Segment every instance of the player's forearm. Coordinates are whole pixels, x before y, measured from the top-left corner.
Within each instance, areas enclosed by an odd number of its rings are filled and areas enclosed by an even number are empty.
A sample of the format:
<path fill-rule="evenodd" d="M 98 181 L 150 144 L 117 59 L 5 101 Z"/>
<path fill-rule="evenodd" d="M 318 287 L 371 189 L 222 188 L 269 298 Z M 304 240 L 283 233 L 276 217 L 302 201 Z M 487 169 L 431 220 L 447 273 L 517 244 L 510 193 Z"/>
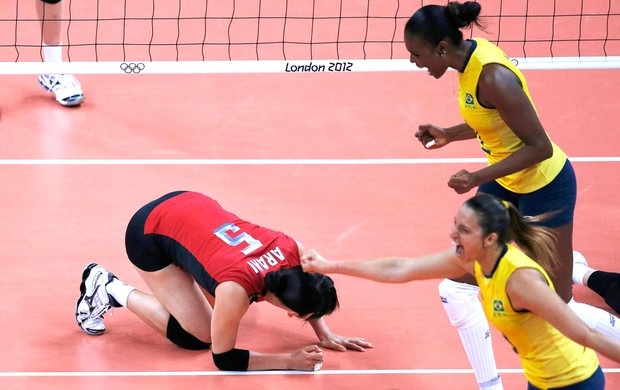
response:
<path fill-rule="evenodd" d="M 458 277 L 464 274 L 473 272 L 473 267 L 464 267 L 460 261 L 456 258 L 454 248 L 450 247 L 449 249 L 442 251 L 415 258 L 387 258 L 368 260 L 357 262 L 332 262 L 331 266 L 333 273 L 337 273 L 354 276 L 385 283 L 403 283 L 418 280 L 424 280 L 442 278 Z"/>
<path fill-rule="evenodd" d="M 591 332 L 585 343 L 581 343 L 586 346 L 593 349 L 598 352 L 602 355 L 617 362 L 620 362 L 620 343 L 613 340 L 601 333 L 595 330 L 591 330 Z"/>
<path fill-rule="evenodd" d="M 319 339 L 320 340 L 324 339 L 330 332 L 330 331 L 325 322 L 323 318 L 321 317 L 322 318 L 310 319 L 309 318 L 308 322 L 311 326 Z"/>
<path fill-rule="evenodd" d="M 526 146 L 500 161 L 494 164 L 487 166 L 476 172 L 478 180 L 478 185 L 484 183 L 490 182 L 499 178 L 507 176 L 525 169 L 534 165 L 540 162 L 544 159 L 544 155 L 532 147 Z"/>
<path fill-rule="evenodd" d="M 268 370 L 288 370 L 293 369 L 292 364 L 292 359 L 291 354 L 283 353 L 285 354 L 267 354 L 259 353 L 254 351 L 250 351 L 250 356 L 247 371 Z"/>
<path fill-rule="evenodd" d="M 449 142 L 465 140 L 472 139 L 476 137 L 475 131 L 466 123 L 461 123 L 461 124 L 454 126 L 446 128 L 444 130 L 448 138 Z"/>
<path fill-rule="evenodd" d="M 400 283 L 408 281 L 403 278 L 406 262 L 411 259 L 399 258 L 382 258 L 355 262 L 351 261 L 336 261 L 332 263 L 330 269 L 331 273 L 335 273 L 352 276 L 385 283 Z"/>

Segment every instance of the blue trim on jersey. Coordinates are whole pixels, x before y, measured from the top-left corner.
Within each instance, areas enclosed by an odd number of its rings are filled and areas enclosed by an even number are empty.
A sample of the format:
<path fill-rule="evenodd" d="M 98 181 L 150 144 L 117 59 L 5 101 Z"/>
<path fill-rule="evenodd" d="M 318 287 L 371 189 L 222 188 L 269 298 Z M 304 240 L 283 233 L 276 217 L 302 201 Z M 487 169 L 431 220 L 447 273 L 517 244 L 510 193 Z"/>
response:
<path fill-rule="evenodd" d="M 471 39 L 467 39 L 467 41 L 471 43 L 471 46 L 466 56 L 466 58 L 463 65 L 461 70 L 458 72 L 463 73 L 466 69 L 470 59 L 473 54 L 473 53 L 477 47 L 477 43 L 475 40 Z"/>

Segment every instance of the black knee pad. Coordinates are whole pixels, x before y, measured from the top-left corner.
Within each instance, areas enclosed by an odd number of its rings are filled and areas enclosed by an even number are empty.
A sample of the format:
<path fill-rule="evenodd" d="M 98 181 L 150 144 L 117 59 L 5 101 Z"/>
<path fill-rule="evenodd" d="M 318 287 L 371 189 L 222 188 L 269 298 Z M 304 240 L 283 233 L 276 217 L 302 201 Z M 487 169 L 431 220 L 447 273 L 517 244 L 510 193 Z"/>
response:
<path fill-rule="evenodd" d="M 185 349 L 194 350 L 205 350 L 211 348 L 211 343 L 207 343 L 200 340 L 182 328 L 182 327 L 174 317 L 171 314 L 167 325 L 166 336 L 168 339 L 178 346 Z"/>
<path fill-rule="evenodd" d="M 588 287 L 602 297 L 609 306 L 617 312 L 620 313 L 620 274 L 614 272 L 596 271 L 590 275 L 586 286 Z"/>
<path fill-rule="evenodd" d="M 56 4 L 60 2 L 62 0 L 41 0 L 42 2 L 50 4 Z"/>
<path fill-rule="evenodd" d="M 247 371 L 249 364 L 249 356 L 250 354 L 248 350 L 234 348 L 227 352 L 219 354 L 212 354 L 215 365 L 221 370 L 230 371 Z"/>
<path fill-rule="evenodd" d="M 605 302 L 615 311 L 620 314 L 620 281 L 616 281 L 609 284 L 604 296 Z"/>

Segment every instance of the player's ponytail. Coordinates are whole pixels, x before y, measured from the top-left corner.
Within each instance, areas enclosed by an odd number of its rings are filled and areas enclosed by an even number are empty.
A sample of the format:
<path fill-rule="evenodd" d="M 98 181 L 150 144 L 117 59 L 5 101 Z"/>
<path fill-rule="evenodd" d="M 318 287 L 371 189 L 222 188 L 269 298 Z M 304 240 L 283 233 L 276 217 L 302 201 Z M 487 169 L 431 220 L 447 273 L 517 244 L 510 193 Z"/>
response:
<path fill-rule="evenodd" d="M 531 220 L 524 218 L 514 206 L 508 202 L 502 201 L 491 195 L 481 193 L 466 201 L 465 205 L 475 212 L 484 236 L 494 233 L 498 235 L 498 243 L 502 244 L 513 242 L 527 255 L 539 264 L 551 275 L 559 262 L 559 257 L 557 251 L 557 238 L 551 229 L 533 225 Z M 544 219 L 544 216 L 538 216 L 536 220 Z"/>
<path fill-rule="evenodd" d="M 276 295 L 282 302 L 286 306 L 298 314 L 303 317 L 309 314 L 311 319 L 318 318 L 332 313 L 339 305 L 336 291 L 333 280 L 329 277 L 325 275 L 317 273 L 304 273 L 301 266 L 281 269 L 267 273 L 265 277 L 265 292 L 269 291 Z"/>
<path fill-rule="evenodd" d="M 538 263 L 551 275 L 553 275 L 553 271 L 560 263 L 557 246 L 557 237 L 552 230 L 541 226 L 534 225 L 532 220 L 525 219 L 513 205 L 507 203 L 510 216 L 510 228 L 514 241 L 527 255 Z M 535 218 L 538 219 L 544 219 L 543 215 Z"/>
<path fill-rule="evenodd" d="M 469 1 L 462 3 L 454 1 L 448 3 L 444 10 L 445 13 L 449 20 L 458 28 L 470 28 L 474 25 L 480 28 L 483 28 L 479 20 L 479 16 L 481 11 L 481 6 L 478 2 Z"/>
<path fill-rule="evenodd" d="M 281 295 L 286 288 L 287 280 L 286 273 L 284 269 L 280 269 L 280 270 L 267 273 L 265 277 L 265 287 L 266 291 L 272 292 L 277 296 Z"/>
<path fill-rule="evenodd" d="M 417 10 L 408 21 L 405 26 L 405 35 L 409 37 L 419 37 L 433 46 L 438 45 L 440 41 L 447 40 L 456 46 L 463 40 L 463 35 L 460 28 L 469 28 L 474 25 L 484 30 L 479 18 L 481 7 L 479 3 L 472 1 L 461 2 L 448 2 L 447 6 L 433 5 L 427 5 Z"/>

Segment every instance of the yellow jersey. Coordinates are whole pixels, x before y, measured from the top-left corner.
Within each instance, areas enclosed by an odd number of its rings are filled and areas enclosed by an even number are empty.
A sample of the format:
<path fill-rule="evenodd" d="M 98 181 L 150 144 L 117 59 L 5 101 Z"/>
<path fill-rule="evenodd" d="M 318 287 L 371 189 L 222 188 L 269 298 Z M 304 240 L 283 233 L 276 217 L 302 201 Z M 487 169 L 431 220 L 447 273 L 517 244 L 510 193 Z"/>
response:
<path fill-rule="evenodd" d="M 494 164 L 506 158 L 524 146 L 521 140 L 503 120 L 497 110 L 483 107 L 478 101 L 477 90 L 479 78 L 484 66 L 492 63 L 501 64 L 513 72 L 520 80 L 524 91 L 534 107 L 524 76 L 499 47 L 482 38 L 474 38 L 472 42 L 472 50 L 462 73 L 459 72 L 459 90 L 458 95 L 460 112 L 464 120 L 476 133 L 477 137 L 490 165 Z M 564 166 L 567 156 L 557 145 L 552 142 L 553 148 L 553 157 L 515 173 L 495 180 L 503 187 L 513 192 L 521 194 L 533 192 L 543 187 L 553 180 Z"/>
<path fill-rule="evenodd" d="M 490 276 L 484 275 L 478 262 L 474 264 L 476 279 L 480 288 L 482 305 L 486 316 L 490 323 L 502 333 L 519 355 L 526 377 L 530 383 L 542 389 L 561 387 L 577 383 L 587 379 L 598 369 L 599 362 L 595 352 L 571 340 L 546 321 L 527 311 L 514 311 L 506 292 L 506 283 L 515 270 L 521 268 L 533 268 L 539 271 L 545 278 L 550 287 L 554 289 L 553 284 L 548 275 L 540 265 L 512 245 L 507 246 Z"/>

